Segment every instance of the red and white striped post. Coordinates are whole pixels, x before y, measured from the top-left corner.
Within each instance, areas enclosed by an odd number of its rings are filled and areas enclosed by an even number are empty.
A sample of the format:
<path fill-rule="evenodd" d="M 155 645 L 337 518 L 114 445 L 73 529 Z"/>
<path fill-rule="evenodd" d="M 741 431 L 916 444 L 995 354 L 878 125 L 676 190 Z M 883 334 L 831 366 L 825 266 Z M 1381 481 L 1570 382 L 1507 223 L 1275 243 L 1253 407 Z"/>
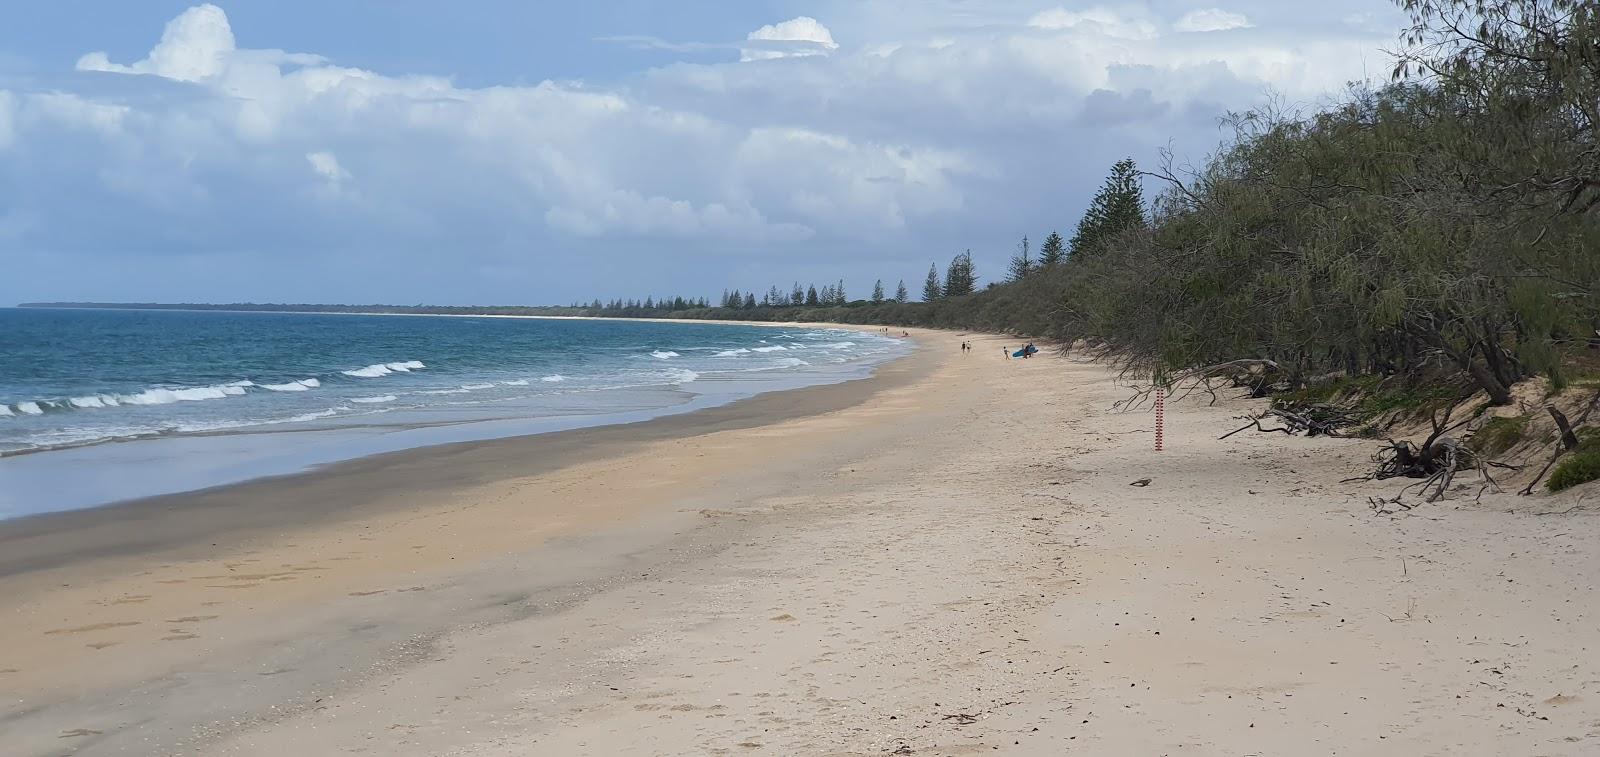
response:
<path fill-rule="evenodd" d="M 1163 451 L 1164 434 L 1165 388 L 1158 387 L 1155 391 L 1155 402 L 1154 406 L 1155 418 L 1155 451 L 1159 452 Z"/>

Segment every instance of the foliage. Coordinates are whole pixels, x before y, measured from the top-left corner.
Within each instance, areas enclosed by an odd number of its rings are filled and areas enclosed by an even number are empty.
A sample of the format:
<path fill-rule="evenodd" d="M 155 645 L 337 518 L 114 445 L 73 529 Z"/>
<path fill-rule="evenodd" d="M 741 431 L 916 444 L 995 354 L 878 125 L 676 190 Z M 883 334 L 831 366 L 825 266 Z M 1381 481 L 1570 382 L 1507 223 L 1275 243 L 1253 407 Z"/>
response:
<path fill-rule="evenodd" d="M 1495 457 L 1516 446 L 1524 440 L 1526 429 L 1530 419 L 1525 415 L 1520 416 L 1496 417 L 1488 418 L 1467 442 L 1473 451 L 1484 457 Z"/>
<path fill-rule="evenodd" d="M 1088 210 L 1080 221 L 1071 243 L 1072 255 L 1079 255 L 1095 251 L 1099 246 L 1124 231 L 1146 228 L 1145 207 L 1139 173 L 1134 161 L 1130 158 L 1115 163 L 1101 190 L 1093 199 Z"/>
<path fill-rule="evenodd" d="M 970 250 L 955 256 L 948 266 L 942 294 L 944 298 L 950 298 L 961 297 L 972 294 L 976 289 L 978 279 L 972 259 Z"/>
<path fill-rule="evenodd" d="M 940 281 L 936 264 L 931 265 L 925 282 L 922 298 L 923 302 L 933 302 L 941 299 L 944 295 L 944 288 Z"/>
<path fill-rule="evenodd" d="M 1592 481 L 1600 480 L 1600 434 L 1589 429 L 1590 433 L 1583 433 L 1579 447 L 1565 457 L 1554 469 L 1546 485 L 1551 493 Z"/>
<path fill-rule="evenodd" d="M 1018 253 L 1011 259 L 1008 270 L 1008 282 L 1020 281 L 1033 271 L 1036 265 L 1030 258 L 1029 240 L 1025 235 L 1018 246 Z"/>
<path fill-rule="evenodd" d="M 1052 231 L 1046 238 L 1040 249 L 1040 255 L 1037 266 L 1042 268 L 1053 267 L 1064 263 L 1067 257 L 1063 240 L 1059 233 Z"/>

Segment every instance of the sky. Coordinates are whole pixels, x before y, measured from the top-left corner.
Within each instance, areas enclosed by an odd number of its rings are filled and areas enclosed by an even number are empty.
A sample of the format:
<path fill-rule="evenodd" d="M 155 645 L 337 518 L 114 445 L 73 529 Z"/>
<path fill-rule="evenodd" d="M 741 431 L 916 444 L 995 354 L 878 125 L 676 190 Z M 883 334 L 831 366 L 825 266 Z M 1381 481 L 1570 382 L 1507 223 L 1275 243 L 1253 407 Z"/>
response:
<path fill-rule="evenodd" d="M 1070 233 L 1112 163 L 1125 156 L 1153 168 L 1166 148 L 1183 164 L 1199 164 L 1229 136 L 1218 117 L 1276 101 L 1296 109 L 1327 104 L 1353 80 L 1385 80 L 1403 16 L 1384 0 L 1168 0 L 1099 4 L 1004 0 L 596 0 L 580 3 L 277 0 L 270 2 L 12 0 L 0 7 L 0 304 L 45 300 L 438 304 L 549 304 L 666 294 L 691 296 L 844 279 L 850 296 L 866 296 L 877 278 L 918 291 L 929 266 L 970 248 L 982 283 L 1000 277 L 1020 238 Z"/>

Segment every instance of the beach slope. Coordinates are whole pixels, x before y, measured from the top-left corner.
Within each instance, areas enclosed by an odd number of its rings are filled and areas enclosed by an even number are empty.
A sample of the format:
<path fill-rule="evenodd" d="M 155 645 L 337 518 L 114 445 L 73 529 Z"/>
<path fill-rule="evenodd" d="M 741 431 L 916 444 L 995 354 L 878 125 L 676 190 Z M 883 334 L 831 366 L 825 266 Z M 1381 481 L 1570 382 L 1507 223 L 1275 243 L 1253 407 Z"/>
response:
<path fill-rule="evenodd" d="M 1339 482 L 1365 470 L 1370 442 L 1243 434 L 1218 442 L 1244 404 L 1183 403 L 1168 410 L 1167 452 L 1152 452 L 1152 415 L 1111 410 L 1127 393 L 1104 367 L 1064 358 L 1003 359 L 1015 340 L 919 332 L 920 351 L 862 382 L 774 395 L 658 425 L 428 450 L 151 505 L 79 523 L 99 542 L 72 541 L 84 529 L 40 527 L 13 536 L 31 550 L 0 578 L 0 742 L 16 754 L 1035 754 L 1591 754 L 1600 749 L 1600 525 L 1586 509 L 1539 516 L 1509 497 L 1439 503 L 1400 517 L 1374 517 L 1365 498 L 1391 486 Z M 219 514 L 177 538 L 141 532 L 201 508 Z M 275 503 L 294 519 L 260 515 Z M 138 543 L 117 550 L 119 528 Z"/>

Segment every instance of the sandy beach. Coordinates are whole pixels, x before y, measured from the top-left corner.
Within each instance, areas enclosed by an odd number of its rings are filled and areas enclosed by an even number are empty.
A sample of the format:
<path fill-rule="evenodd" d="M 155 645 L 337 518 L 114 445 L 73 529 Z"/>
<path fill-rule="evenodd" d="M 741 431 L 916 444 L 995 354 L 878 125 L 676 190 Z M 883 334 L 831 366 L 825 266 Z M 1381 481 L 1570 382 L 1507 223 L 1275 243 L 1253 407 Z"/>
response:
<path fill-rule="evenodd" d="M 1002 359 L 1017 339 L 916 331 L 919 350 L 861 381 L 758 396 L 726 407 L 639 424 L 423 449 L 332 466 L 325 471 L 116 507 L 0 524 L 0 752 L 10 754 L 415 754 L 419 755 L 812 754 L 1582 755 L 1600 752 L 1600 536 L 1592 485 L 1557 498 L 1461 497 L 1394 516 L 1375 516 L 1366 500 L 1399 484 L 1339 482 L 1366 471 L 1372 442 L 1242 434 L 1218 441 L 1251 402 L 1183 402 L 1169 409 L 1166 452 L 1152 452 L 1152 415 L 1111 409 L 1129 393 L 1105 367 L 1071 358 Z"/>

